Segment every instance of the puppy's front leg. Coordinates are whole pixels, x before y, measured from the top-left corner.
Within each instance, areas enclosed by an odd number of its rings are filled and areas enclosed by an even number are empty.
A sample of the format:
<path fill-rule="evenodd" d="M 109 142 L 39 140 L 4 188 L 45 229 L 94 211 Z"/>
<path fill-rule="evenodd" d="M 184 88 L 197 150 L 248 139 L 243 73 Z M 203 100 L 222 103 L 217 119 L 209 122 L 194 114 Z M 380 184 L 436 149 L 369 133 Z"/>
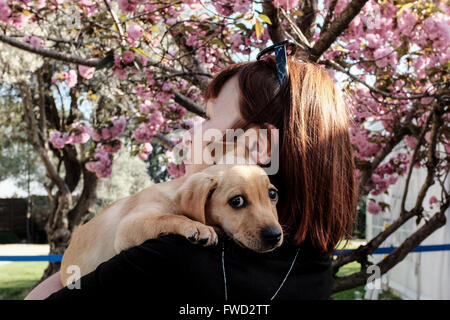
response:
<path fill-rule="evenodd" d="M 141 213 L 139 214 L 131 214 L 124 218 L 118 225 L 114 241 L 114 250 L 118 253 L 131 247 L 139 245 L 149 239 L 153 239 L 163 235 L 172 234 L 178 234 L 183 236 L 192 242 L 206 246 L 216 244 L 218 240 L 215 230 L 211 227 L 181 215 L 169 214 Z"/>

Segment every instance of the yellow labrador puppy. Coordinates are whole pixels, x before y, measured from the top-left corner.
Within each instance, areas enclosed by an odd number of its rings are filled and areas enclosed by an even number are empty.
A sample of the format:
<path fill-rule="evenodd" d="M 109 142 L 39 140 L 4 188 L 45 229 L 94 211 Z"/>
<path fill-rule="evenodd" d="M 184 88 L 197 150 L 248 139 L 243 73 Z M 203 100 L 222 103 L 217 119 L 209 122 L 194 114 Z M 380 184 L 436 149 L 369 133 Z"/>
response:
<path fill-rule="evenodd" d="M 78 266 L 82 276 L 94 270 L 98 265 L 124 250 L 142 243 L 147 240 L 168 234 L 180 234 L 195 243 L 207 245 L 217 244 L 217 232 L 227 234 L 242 246 L 258 252 L 270 251 L 281 245 L 283 238 L 282 229 L 278 221 L 276 206 L 278 198 L 277 189 L 270 182 L 263 169 L 256 165 L 227 165 L 220 162 L 218 164 L 208 167 L 202 171 L 170 181 L 154 185 L 126 198 L 113 202 L 91 220 L 74 231 L 70 244 L 63 257 L 61 268 L 61 281 L 64 286 L 75 280 L 69 266 Z"/>

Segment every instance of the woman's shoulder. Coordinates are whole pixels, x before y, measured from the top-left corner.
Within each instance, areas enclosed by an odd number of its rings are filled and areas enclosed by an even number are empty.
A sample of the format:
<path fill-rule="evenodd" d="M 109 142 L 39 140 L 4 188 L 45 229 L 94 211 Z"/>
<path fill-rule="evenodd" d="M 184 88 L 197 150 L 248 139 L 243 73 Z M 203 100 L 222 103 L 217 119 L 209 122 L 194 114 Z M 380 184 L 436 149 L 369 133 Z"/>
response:
<path fill-rule="evenodd" d="M 205 246 L 193 243 L 183 236 L 174 234 L 169 234 L 154 239 L 150 239 L 138 246 L 128 250 L 127 251 L 127 255 L 131 254 L 137 258 L 145 260 L 147 258 L 154 259 L 155 255 L 159 259 L 167 262 L 171 262 L 175 263 L 181 260 L 185 263 L 189 261 L 195 262 L 197 256 L 216 255 L 220 252 L 219 245 Z"/>

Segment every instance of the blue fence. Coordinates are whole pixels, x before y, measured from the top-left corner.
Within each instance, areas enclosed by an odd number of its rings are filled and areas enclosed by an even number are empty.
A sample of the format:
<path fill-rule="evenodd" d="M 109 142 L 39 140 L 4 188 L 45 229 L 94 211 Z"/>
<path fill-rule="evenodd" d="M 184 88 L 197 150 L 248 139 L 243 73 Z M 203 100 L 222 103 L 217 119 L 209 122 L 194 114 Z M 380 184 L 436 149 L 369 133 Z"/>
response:
<path fill-rule="evenodd" d="M 36 261 L 59 262 L 62 260 L 63 255 L 39 255 L 37 256 L 0 256 L 0 261 Z M 450 251 L 450 244 L 442 244 L 440 245 L 425 245 L 419 246 L 412 250 L 412 252 L 422 252 L 445 251 Z M 394 251 L 397 247 L 383 247 L 375 250 L 372 254 L 389 254 Z M 344 250 L 336 250 L 333 255 L 339 256 L 350 252 L 355 249 L 348 249 Z"/>
<path fill-rule="evenodd" d="M 450 244 L 443 244 L 439 245 L 425 245 L 419 246 L 413 249 L 412 252 L 422 252 L 443 251 L 449 251 L 450 249 Z M 377 249 L 372 253 L 375 254 L 389 254 L 393 252 L 397 247 L 382 247 Z M 345 250 L 336 250 L 333 254 L 339 256 L 350 252 L 354 250 L 355 249 L 349 249 Z"/>

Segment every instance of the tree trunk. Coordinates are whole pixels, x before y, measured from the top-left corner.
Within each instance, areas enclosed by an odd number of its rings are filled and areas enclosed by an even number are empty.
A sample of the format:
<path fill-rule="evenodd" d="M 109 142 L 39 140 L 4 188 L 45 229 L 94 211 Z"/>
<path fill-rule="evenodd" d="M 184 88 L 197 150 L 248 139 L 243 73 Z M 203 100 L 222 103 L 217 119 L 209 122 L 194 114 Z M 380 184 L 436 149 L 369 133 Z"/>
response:
<path fill-rule="evenodd" d="M 52 212 L 47 221 L 45 228 L 47 235 L 48 242 L 50 246 L 50 254 L 63 254 L 69 243 L 71 237 L 71 233 L 69 229 L 69 225 L 67 217 L 72 201 L 72 197 L 70 193 L 66 193 L 59 191 L 58 192 L 54 202 Z M 51 262 L 45 271 L 40 281 L 41 282 L 59 270 L 60 266 L 60 262 Z"/>

